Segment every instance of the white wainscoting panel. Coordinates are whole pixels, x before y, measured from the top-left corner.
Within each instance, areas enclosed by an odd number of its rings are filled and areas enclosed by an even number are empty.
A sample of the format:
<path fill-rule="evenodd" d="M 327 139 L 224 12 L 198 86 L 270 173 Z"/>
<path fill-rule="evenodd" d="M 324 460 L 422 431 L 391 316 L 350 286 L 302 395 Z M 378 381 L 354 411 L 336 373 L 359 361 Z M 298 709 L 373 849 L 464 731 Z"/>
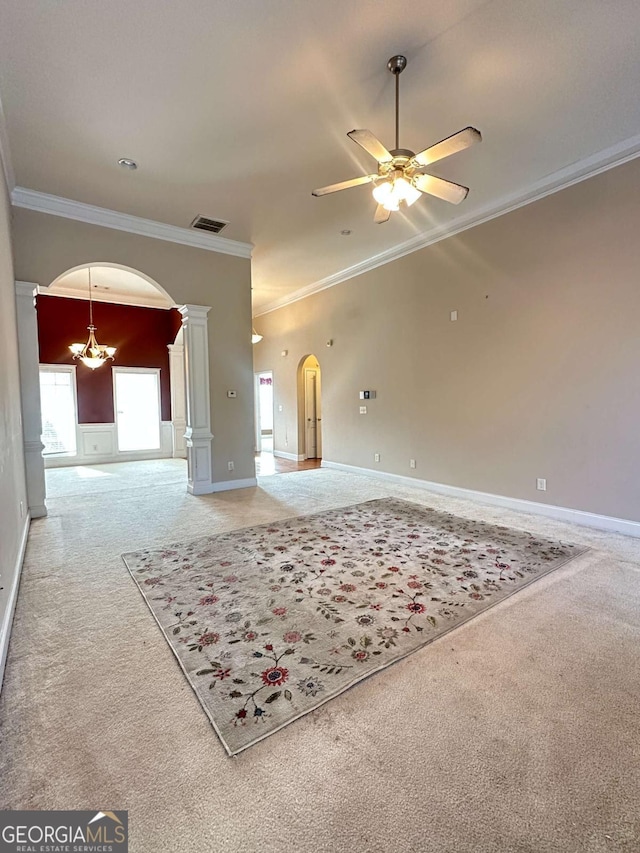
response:
<path fill-rule="evenodd" d="M 173 423 L 164 421 L 161 424 L 161 445 L 160 450 L 119 452 L 117 446 L 117 435 L 115 423 L 93 424 L 78 424 L 77 429 L 77 451 L 76 455 L 64 454 L 49 456 L 45 456 L 45 467 L 49 468 L 96 464 L 105 464 L 115 462 L 144 460 L 162 458 L 171 458 L 173 454 Z"/>

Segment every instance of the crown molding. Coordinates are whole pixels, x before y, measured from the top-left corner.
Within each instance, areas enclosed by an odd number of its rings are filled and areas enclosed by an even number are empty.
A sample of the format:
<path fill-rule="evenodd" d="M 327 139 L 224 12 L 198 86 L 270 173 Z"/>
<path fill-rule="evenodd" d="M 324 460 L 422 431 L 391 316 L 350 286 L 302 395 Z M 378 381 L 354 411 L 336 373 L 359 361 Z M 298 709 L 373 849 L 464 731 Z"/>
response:
<path fill-rule="evenodd" d="M 5 116 L 1 100 L 0 101 L 0 161 L 5 178 L 7 187 L 7 191 L 10 195 L 15 186 L 15 178 L 12 166 L 10 154 L 7 125 Z"/>
<path fill-rule="evenodd" d="M 14 206 L 104 227 L 224 254 L 245 258 L 251 258 L 253 244 L 233 240 L 123 213 L 17 186 L 11 191 L 11 199 Z"/>
<path fill-rule="evenodd" d="M 452 236 L 506 214 L 631 160 L 640 155 L 640 133 L 586 158 L 575 162 L 531 184 L 523 190 L 507 195 L 468 214 L 456 217 L 445 226 L 433 228 L 391 248 L 331 275 L 303 287 L 262 307 L 254 313 L 254 317 L 261 316 L 298 301 Z"/>

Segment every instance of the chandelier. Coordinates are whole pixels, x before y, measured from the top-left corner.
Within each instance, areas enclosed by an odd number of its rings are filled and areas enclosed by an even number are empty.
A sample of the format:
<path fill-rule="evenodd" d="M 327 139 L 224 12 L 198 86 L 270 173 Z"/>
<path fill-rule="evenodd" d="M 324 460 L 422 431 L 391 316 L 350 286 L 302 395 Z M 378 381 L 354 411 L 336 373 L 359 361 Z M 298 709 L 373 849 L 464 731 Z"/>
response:
<path fill-rule="evenodd" d="M 93 370 L 97 369 L 109 360 L 113 360 L 116 351 L 116 347 L 99 345 L 95 336 L 96 328 L 93 323 L 92 295 L 91 286 L 91 267 L 88 268 L 89 280 L 89 317 L 90 323 L 88 327 L 89 335 L 87 342 L 85 344 L 79 343 L 74 343 L 68 347 L 73 354 L 73 359 L 82 361 L 87 367 Z"/>

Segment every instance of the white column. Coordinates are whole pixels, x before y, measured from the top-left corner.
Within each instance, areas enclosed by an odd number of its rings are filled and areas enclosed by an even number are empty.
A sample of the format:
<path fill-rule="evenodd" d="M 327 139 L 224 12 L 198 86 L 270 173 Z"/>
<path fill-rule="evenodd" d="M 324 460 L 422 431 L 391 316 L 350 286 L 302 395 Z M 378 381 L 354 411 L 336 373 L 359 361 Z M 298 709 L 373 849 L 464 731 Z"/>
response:
<path fill-rule="evenodd" d="M 188 468 L 188 492 L 195 495 L 213 492 L 212 469 L 212 439 L 210 413 L 209 357 L 207 315 L 211 307 L 192 305 L 184 305 L 178 308 L 183 317 L 182 324 L 184 332 L 184 358 L 186 397 L 186 427 L 185 434 Z"/>
<path fill-rule="evenodd" d="M 16 309 L 21 397 L 27 492 L 29 511 L 32 518 L 47 516 L 47 511 L 45 503 L 46 493 L 44 460 L 42 454 L 44 446 L 41 439 L 42 427 L 39 374 L 39 355 L 37 321 L 35 302 L 38 284 L 16 281 Z"/>
<path fill-rule="evenodd" d="M 168 344 L 172 425 L 173 445 L 173 458 L 186 458 L 185 432 L 187 424 L 186 419 L 186 401 L 184 355 L 184 344 L 179 344 Z"/>

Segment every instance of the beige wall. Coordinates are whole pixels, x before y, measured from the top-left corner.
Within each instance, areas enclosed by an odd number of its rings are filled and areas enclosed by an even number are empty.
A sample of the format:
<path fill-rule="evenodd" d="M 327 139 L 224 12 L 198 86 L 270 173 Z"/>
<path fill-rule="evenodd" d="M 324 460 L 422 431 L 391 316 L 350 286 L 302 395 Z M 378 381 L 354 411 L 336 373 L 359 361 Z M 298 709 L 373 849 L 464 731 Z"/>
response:
<path fill-rule="evenodd" d="M 14 252 L 17 278 L 47 286 L 59 275 L 72 267 L 91 262 L 111 262 L 131 267 L 148 275 L 164 288 L 178 304 L 188 303 L 211 306 L 209 314 L 209 342 L 214 481 L 224 481 L 254 477 L 253 434 L 253 411 L 250 297 L 251 277 L 249 260 L 167 242 L 22 209 L 14 209 Z M 228 388 L 238 391 L 235 399 L 226 398 Z M 235 461 L 234 473 L 227 471 L 227 461 Z"/>
<path fill-rule="evenodd" d="M 275 448 L 297 454 L 296 371 L 301 358 L 312 351 L 318 356 L 322 370 L 324 459 L 484 491 L 640 521 L 640 181 L 640 158 L 549 197 L 255 320 L 254 325 L 265 339 L 253 348 L 256 368 L 274 370 Z M 368 415 L 360 416 L 358 390 L 376 389 L 378 398 L 367 403 Z M 547 492 L 536 491 L 536 477 L 547 478 Z M 450 322 L 450 310 L 458 310 L 458 322 Z M 409 468 L 410 457 L 418 460 L 415 472 Z"/>
<path fill-rule="evenodd" d="M 8 600 L 16 574 L 22 538 L 25 529 L 27 506 L 21 414 L 16 324 L 15 291 L 11 245 L 8 195 L 3 172 L 0 168 L 0 684 L 2 680 L 6 638 L 9 626 L 6 620 L 8 613 Z"/>

